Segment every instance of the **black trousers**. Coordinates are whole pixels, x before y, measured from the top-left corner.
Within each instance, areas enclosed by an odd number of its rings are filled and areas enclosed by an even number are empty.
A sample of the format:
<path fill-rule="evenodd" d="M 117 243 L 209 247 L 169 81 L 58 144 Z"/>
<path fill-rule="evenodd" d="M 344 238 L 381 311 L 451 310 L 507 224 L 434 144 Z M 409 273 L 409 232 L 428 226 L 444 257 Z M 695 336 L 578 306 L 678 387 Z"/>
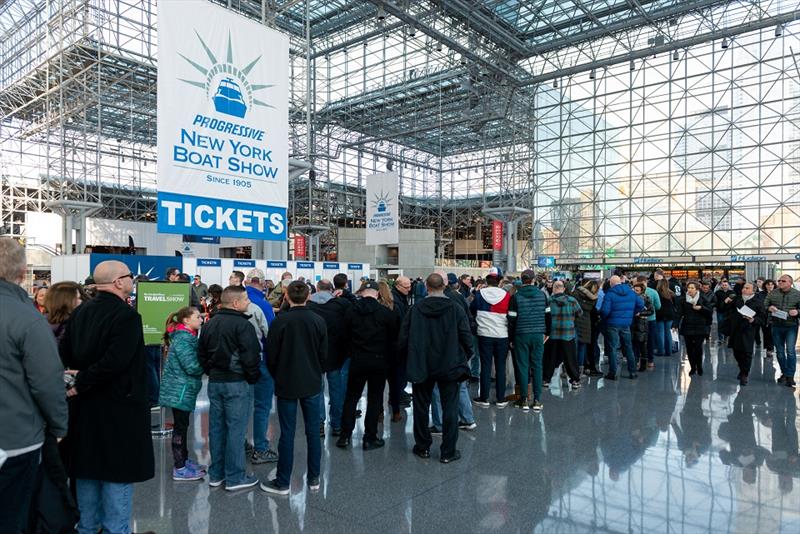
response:
<path fill-rule="evenodd" d="M 390 362 L 389 367 L 388 379 L 389 385 L 389 401 L 393 414 L 399 413 L 401 396 L 405 388 L 407 382 L 406 377 L 405 362 L 397 359 Z"/>
<path fill-rule="evenodd" d="M 739 367 L 740 373 L 745 376 L 749 376 L 750 371 L 752 363 L 752 359 L 753 355 L 752 352 L 747 352 L 734 350 L 733 353 Z"/>
<path fill-rule="evenodd" d="M 564 369 L 571 380 L 579 380 L 580 376 L 578 370 L 576 355 L 576 340 L 559 340 L 549 339 L 546 344 L 544 361 L 543 380 L 548 382 L 552 379 L 554 371 L 563 361 Z M 547 348 L 548 344 L 550 346 L 549 353 Z"/>
<path fill-rule="evenodd" d="M 429 427 L 429 413 L 434 385 L 438 385 L 442 406 L 442 427 L 443 432 L 440 456 L 446 459 L 455 453 L 458 436 L 458 405 L 459 383 L 455 381 L 429 380 L 423 383 L 413 384 L 413 426 L 415 445 L 418 450 L 429 450 L 432 444 L 432 439 Z"/>
<path fill-rule="evenodd" d="M 591 326 L 591 343 L 587 350 L 584 365 L 584 367 L 590 370 L 599 370 L 600 366 L 600 360 L 601 354 L 599 345 L 600 325 L 598 322 L 592 321 Z"/>
<path fill-rule="evenodd" d="M 175 468 L 180 469 L 184 467 L 188 456 L 187 441 L 188 429 L 191 412 L 181 410 L 176 408 L 172 408 L 173 420 L 173 429 L 171 445 Z"/>
<path fill-rule="evenodd" d="M 755 343 L 759 346 L 762 342 L 763 337 L 763 344 L 766 350 L 773 351 L 775 349 L 770 325 L 763 325 L 756 328 L 755 335 Z"/>
<path fill-rule="evenodd" d="M 0 532 L 4 534 L 17 534 L 23 532 L 27 520 L 40 460 L 41 450 L 37 450 L 18 456 L 8 458 L 0 470 Z"/>
<path fill-rule="evenodd" d="M 705 335 L 683 335 L 686 343 L 687 354 L 691 370 L 698 370 L 702 371 L 703 351 L 703 344 L 705 340 Z"/>
<path fill-rule="evenodd" d="M 383 358 L 361 359 L 353 357 L 351 360 L 342 416 L 342 432 L 346 435 L 351 435 L 355 426 L 357 404 L 363 392 L 364 386 L 367 385 L 367 409 L 364 421 L 364 440 L 369 441 L 377 439 L 377 428 L 379 415 L 383 407 L 383 398 L 388 369 L 386 362 Z"/>

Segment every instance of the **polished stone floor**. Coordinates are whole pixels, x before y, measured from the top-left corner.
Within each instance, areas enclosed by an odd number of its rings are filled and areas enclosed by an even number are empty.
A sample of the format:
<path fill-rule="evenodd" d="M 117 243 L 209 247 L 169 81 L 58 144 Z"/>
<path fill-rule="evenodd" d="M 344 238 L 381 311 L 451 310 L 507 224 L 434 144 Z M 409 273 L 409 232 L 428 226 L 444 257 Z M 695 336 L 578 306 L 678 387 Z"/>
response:
<path fill-rule="evenodd" d="M 545 391 L 541 415 L 512 408 L 475 408 L 478 429 L 460 433 L 458 445 L 463 459 L 448 465 L 439 464 L 436 437 L 431 460 L 421 460 L 409 453 L 413 443 L 409 408 L 403 422 L 383 426 L 387 447 L 365 453 L 359 448 L 341 451 L 330 436 L 324 439 L 320 492 L 310 493 L 303 483 L 305 444 L 299 422 L 291 496 L 271 497 L 257 488 L 233 493 L 208 486 L 207 482 L 172 482 L 169 441 L 155 442 L 157 478 L 135 486 L 134 530 L 167 533 L 311 532 L 316 533 L 644 532 L 653 533 L 800 533 L 800 458 L 798 454 L 798 393 L 775 383 L 777 363 L 759 356 L 754 361 L 750 385 L 741 389 L 735 379 L 738 370 L 730 351 L 707 346 L 704 377 L 688 377 L 688 363 L 681 364 L 678 356 L 657 359 L 657 367 L 635 381 L 592 379 L 580 390 L 570 392 L 565 384 Z M 202 397 L 190 428 L 195 456 L 208 463 L 207 400 Z M 272 475 L 274 463 L 253 468 L 262 480 Z M 277 448 L 277 422 L 274 410 L 269 433 Z"/>

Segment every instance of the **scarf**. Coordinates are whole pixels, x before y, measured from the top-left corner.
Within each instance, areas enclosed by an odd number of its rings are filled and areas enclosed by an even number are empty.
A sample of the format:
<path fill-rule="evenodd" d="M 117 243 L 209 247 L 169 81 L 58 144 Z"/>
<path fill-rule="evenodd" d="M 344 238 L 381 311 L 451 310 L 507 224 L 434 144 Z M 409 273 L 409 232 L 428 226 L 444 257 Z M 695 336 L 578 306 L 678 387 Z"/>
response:
<path fill-rule="evenodd" d="M 687 302 L 691 304 L 692 306 L 697 305 L 698 301 L 699 303 L 700 292 L 696 293 L 694 297 L 692 297 L 687 293 L 686 297 L 685 297 Z"/>
<path fill-rule="evenodd" d="M 746 304 L 747 302 L 755 296 L 755 294 L 748 296 L 742 295 L 743 302 Z"/>
<path fill-rule="evenodd" d="M 193 335 L 193 336 L 197 336 L 197 331 L 190 328 L 182 323 L 176 323 L 178 324 L 173 324 L 168 327 L 166 331 L 170 334 L 178 331 L 185 331 Z"/>

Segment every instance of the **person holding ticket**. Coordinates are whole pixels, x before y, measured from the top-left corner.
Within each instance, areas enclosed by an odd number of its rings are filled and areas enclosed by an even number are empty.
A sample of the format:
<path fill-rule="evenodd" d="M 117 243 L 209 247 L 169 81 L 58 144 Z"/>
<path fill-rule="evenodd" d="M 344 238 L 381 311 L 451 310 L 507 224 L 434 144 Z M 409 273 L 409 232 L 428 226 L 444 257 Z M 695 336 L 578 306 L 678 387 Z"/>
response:
<path fill-rule="evenodd" d="M 778 383 L 793 388 L 795 387 L 796 355 L 795 347 L 797 342 L 798 328 L 798 316 L 800 312 L 800 292 L 793 287 L 793 280 L 791 276 L 784 274 L 778 280 L 778 288 L 774 290 L 765 298 L 764 305 L 769 313 L 776 353 L 782 376 L 778 379 Z"/>
<path fill-rule="evenodd" d="M 739 373 L 737 377 L 741 386 L 747 385 L 752 361 L 756 333 L 759 327 L 765 323 L 766 317 L 762 303 L 755 296 L 753 284 L 747 282 L 742 288 L 742 295 L 734 296 L 727 307 L 727 317 L 730 327 L 730 335 L 728 341 L 728 345 L 732 350 L 739 367 Z"/>

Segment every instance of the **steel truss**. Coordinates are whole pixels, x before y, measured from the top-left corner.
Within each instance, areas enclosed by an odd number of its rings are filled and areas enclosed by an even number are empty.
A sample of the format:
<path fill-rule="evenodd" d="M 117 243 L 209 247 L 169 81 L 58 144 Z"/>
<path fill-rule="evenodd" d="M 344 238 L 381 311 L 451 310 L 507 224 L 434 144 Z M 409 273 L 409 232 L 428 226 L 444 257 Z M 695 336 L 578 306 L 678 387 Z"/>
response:
<path fill-rule="evenodd" d="M 401 175 L 401 220 L 404 227 L 435 228 L 441 260 L 463 259 L 456 242 L 481 239 L 489 230 L 483 207 L 517 206 L 533 213 L 519 228 L 528 256 L 547 252 L 570 258 L 786 253 L 800 247 L 800 207 L 798 203 L 798 75 L 792 51 L 800 51 L 795 24 L 800 3 L 787 1 L 748 2 L 641 0 L 637 2 L 568 0 L 516 3 L 469 0 L 376 1 L 213 0 L 221 5 L 291 35 L 290 156 L 311 161 L 316 169 L 290 183 L 290 223 L 332 227 L 322 241 L 325 252 L 335 252 L 335 226 L 363 227 L 365 177 L 390 166 Z M 10 0 L 0 5 L 0 169 L 3 191 L 0 219 L 1 232 L 24 238 L 24 212 L 47 210 L 45 202 L 61 199 L 104 203 L 108 218 L 154 220 L 157 25 L 154 0 Z"/>

